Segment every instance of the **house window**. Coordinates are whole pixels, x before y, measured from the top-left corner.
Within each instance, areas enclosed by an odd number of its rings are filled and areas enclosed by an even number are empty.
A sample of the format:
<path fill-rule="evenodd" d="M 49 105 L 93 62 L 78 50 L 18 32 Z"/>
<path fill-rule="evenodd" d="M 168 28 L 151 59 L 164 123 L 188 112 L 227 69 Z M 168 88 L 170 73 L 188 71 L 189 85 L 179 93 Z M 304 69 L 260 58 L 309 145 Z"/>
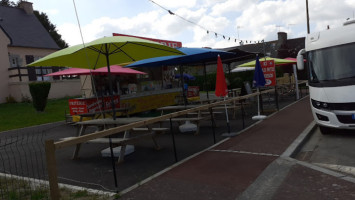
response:
<path fill-rule="evenodd" d="M 36 73 L 37 81 L 49 81 L 50 79 L 51 78 L 43 75 L 45 75 L 51 73 L 52 73 L 52 69 L 45 68 L 41 67 L 37 68 L 36 69 Z"/>
<path fill-rule="evenodd" d="M 20 59 L 18 55 L 9 55 L 10 63 L 10 67 L 19 67 L 20 65 Z"/>

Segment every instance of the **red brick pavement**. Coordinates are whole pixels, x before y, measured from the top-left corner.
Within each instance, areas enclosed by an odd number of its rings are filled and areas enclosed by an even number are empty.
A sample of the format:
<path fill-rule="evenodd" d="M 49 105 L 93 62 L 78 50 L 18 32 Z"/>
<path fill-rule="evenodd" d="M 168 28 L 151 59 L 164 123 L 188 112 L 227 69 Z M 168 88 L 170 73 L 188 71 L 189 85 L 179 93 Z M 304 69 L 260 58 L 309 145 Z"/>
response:
<path fill-rule="evenodd" d="M 123 195 L 120 199 L 150 199 L 158 200 L 162 199 L 177 200 L 194 200 L 221 199 L 226 200 L 231 199 L 235 199 L 245 190 L 249 187 L 268 165 L 281 155 L 287 148 L 313 120 L 309 103 L 309 98 L 306 98 L 284 109 L 247 130 L 241 134 L 175 167 L 150 181 L 131 191 Z M 302 166 L 294 165 L 278 190 L 276 190 L 275 199 L 326 199 L 324 195 L 316 196 L 327 188 L 332 188 L 334 198 L 341 190 L 336 189 L 342 187 L 351 192 L 345 197 L 352 197 L 355 186 L 345 186 L 342 180 L 337 180 L 336 178 Z M 254 153 L 260 153 L 277 154 L 268 156 Z M 315 180 L 320 184 L 313 184 Z"/>

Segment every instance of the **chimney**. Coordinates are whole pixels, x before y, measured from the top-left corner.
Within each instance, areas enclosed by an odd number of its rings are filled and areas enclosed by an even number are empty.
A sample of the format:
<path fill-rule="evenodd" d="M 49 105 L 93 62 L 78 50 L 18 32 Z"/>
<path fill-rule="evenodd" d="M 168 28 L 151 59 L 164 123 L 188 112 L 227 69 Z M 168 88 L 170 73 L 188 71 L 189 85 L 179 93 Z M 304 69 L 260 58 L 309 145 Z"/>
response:
<path fill-rule="evenodd" d="M 33 8 L 32 4 L 33 4 L 32 2 L 22 1 L 19 2 L 19 7 L 25 11 L 27 15 L 28 14 L 33 14 Z"/>
<path fill-rule="evenodd" d="M 283 32 L 278 32 L 278 38 L 276 46 L 277 53 L 277 57 L 279 58 L 283 58 L 288 56 L 287 53 L 288 55 L 287 49 L 288 51 L 287 40 L 287 33 Z"/>
<path fill-rule="evenodd" d="M 285 32 L 278 32 L 278 44 L 281 46 L 286 44 L 287 42 L 287 33 Z"/>

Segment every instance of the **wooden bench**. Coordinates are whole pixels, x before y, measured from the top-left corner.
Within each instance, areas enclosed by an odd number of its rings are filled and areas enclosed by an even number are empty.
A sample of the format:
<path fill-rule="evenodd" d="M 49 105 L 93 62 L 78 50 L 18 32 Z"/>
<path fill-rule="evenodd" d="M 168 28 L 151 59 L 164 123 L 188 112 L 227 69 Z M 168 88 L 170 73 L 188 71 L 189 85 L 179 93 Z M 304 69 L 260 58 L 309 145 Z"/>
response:
<path fill-rule="evenodd" d="M 121 146 L 120 154 L 118 159 L 118 163 L 122 163 L 124 161 L 124 157 L 127 144 L 128 145 L 133 145 L 137 143 L 139 141 L 146 138 L 152 138 L 155 146 L 155 149 L 159 150 L 161 148 L 158 144 L 155 139 L 156 134 L 153 132 L 137 136 L 129 137 L 129 133 L 125 131 L 125 134 L 123 138 L 111 138 L 111 143 L 116 145 L 114 146 Z M 92 143 L 109 144 L 110 142 L 110 138 L 95 138 L 97 139 L 90 140 L 84 143 Z M 75 149 L 73 156 L 73 159 L 76 159 L 78 157 L 79 149 Z M 67 140 L 75 138 L 76 137 L 67 137 L 65 138 L 60 139 L 62 140 Z"/>
<path fill-rule="evenodd" d="M 140 127 L 138 128 L 133 128 L 132 131 L 139 132 L 143 132 L 154 131 L 156 133 L 166 133 L 164 132 L 169 131 L 169 128 L 161 128 L 163 127 L 157 128 L 151 128 L 151 130 L 148 129 L 150 128 Z"/>
<path fill-rule="evenodd" d="M 76 114 L 80 117 L 79 122 L 80 122 L 85 118 L 97 119 L 101 117 L 106 118 L 106 115 L 113 116 L 113 112 L 110 108 L 110 110 L 105 110 L 96 112 L 92 112 L 88 113 Z M 116 115 L 117 113 L 121 113 L 125 116 L 129 117 L 128 111 L 129 112 L 131 108 L 127 107 L 123 107 L 125 108 L 115 108 Z"/>
<path fill-rule="evenodd" d="M 132 117 L 130 118 L 116 118 L 116 120 L 110 118 L 100 119 L 88 120 L 90 121 L 77 122 L 78 127 L 77 136 L 85 135 L 85 131 L 87 127 L 92 126 L 98 127 L 100 129 L 108 128 L 110 126 L 118 126 L 132 123 L 144 120 L 151 119 L 151 118 Z M 135 131 L 142 132 L 144 131 L 149 133 L 130 137 L 130 131 L 125 131 L 123 138 L 111 138 L 112 143 L 122 147 L 121 148 L 122 151 L 125 151 L 126 145 L 135 143 L 137 141 L 148 137 L 152 138 L 156 149 L 161 149 L 155 139 L 155 136 L 160 133 L 169 129 L 159 128 L 144 127 L 142 128 L 135 128 L 134 127 Z M 99 138 L 91 140 L 86 143 L 109 143 L 109 138 Z M 73 153 L 73 159 L 77 159 L 81 146 L 80 142 L 76 147 Z M 119 158 L 118 162 L 122 162 L 124 158 L 124 154 L 119 153 L 121 154 Z"/>

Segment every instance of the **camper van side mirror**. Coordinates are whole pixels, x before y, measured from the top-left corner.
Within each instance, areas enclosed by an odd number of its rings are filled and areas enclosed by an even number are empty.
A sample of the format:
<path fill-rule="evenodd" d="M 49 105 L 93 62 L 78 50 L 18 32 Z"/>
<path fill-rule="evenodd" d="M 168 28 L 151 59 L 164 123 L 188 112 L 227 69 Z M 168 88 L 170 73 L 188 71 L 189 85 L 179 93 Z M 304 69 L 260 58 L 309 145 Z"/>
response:
<path fill-rule="evenodd" d="M 306 53 L 305 52 L 305 51 L 306 50 L 302 49 L 298 52 L 297 59 L 297 66 L 298 70 L 303 70 L 304 68 L 304 59 L 302 54 Z"/>

